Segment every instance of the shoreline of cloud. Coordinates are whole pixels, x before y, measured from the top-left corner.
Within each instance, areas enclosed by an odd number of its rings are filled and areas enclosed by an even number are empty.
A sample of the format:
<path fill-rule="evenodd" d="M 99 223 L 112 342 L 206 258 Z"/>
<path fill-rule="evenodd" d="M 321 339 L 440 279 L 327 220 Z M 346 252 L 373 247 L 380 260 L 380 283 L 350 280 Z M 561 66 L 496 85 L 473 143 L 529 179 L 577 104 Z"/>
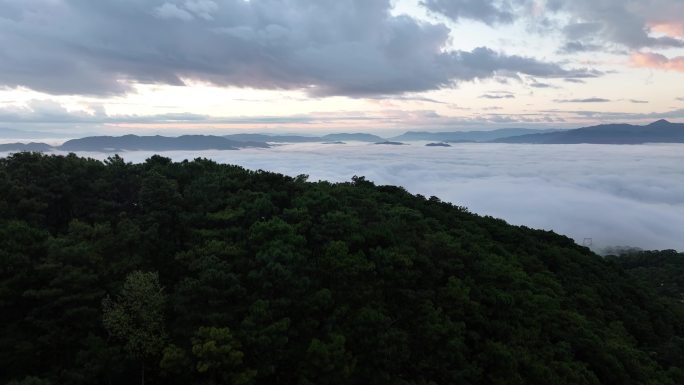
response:
<path fill-rule="evenodd" d="M 465 206 L 475 213 L 499 217 L 513 224 L 556 231 L 569 236 L 580 242 L 585 238 L 592 238 L 597 249 L 612 246 L 632 246 L 647 249 L 684 249 L 680 229 L 684 227 L 684 185 L 677 182 L 684 179 L 684 171 L 678 166 L 684 162 L 684 145 L 642 145 L 638 146 L 574 145 L 453 144 L 450 148 L 429 148 L 419 145 L 391 147 L 352 143 L 345 145 L 301 144 L 277 146 L 267 150 L 247 149 L 238 151 L 164 152 L 160 154 L 178 161 L 203 156 L 224 163 L 237 164 L 250 169 L 262 169 L 291 175 L 308 174 L 312 180 L 349 181 L 353 175 L 363 175 L 375 183 L 404 186 L 409 192 L 437 196 L 446 201 Z M 128 161 L 140 162 L 151 156 L 152 152 L 127 152 L 120 154 Z M 80 153 L 85 156 L 103 159 L 109 155 L 100 153 Z"/>

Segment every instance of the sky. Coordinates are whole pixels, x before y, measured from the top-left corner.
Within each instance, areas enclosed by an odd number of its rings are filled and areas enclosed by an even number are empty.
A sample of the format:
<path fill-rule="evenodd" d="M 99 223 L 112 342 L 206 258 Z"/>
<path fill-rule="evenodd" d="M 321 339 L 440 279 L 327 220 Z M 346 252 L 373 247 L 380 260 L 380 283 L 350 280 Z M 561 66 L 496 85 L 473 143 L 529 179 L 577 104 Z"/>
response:
<path fill-rule="evenodd" d="M 454 144 L 450 147 L 425 147 L 423 143 L 413 142 L 403 146 L 383 146 L 365 143 L 349 143 L 345 145 L 310 143 L 280 145 L 265 149 L 242 149 L 238 151 L 169 151 L 161 154 L 176 161 L 205 157 L 221 163 L 237 164 L 252 170 L 262 169 L 294 176 L 306 173 L 311 181 L 324 180 L 336 182 L 350 181 L 354 175 L 364 176 L 378 185 L 396 185 L 405 187 L 409 192 L 432 196 L 467 208 L 474 213 L 502 218 L 512 224 L 550 230 L 572 237 L 581 245 L 590 237 L 592 246 L 597 252 L 607 247 L 624 246 L 648 249 L 673 249 L 684 251 L 684 182 L 684 144 L 650 144 L 635 146 L 605 145 L 542 145 L 474 143 Z M 133 151 L 120 154 L 128 162 L 141 162 L 150 157 L 152 152 Z M 102 160 L 111 155 L 104 153 L 80 153 L 80 155 Z"/>
<path fill-rule="evenodd" d="M 398 133 L 408 130 L 451 131 L 511 127 L 568 128 L 608 122 L 647 123 L 661 118 L 684 122 L 684 0 L 129 0 L 0 0 L 0 129 L 56 134 L 220 132 L 312 132 L 351 131 Z"/>

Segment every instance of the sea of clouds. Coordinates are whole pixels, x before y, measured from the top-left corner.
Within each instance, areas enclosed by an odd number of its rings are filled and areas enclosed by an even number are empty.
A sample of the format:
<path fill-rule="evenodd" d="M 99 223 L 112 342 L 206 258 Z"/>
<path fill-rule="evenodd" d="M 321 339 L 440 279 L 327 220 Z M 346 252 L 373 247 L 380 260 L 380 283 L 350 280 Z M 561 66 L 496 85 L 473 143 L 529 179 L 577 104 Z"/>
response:
<path fill-rule="evenodd" d="M 292 175 L 308 174 L 311 180 L 348 181 L 355 175 L 364 176 L 378 184 L 401 185 L 411 192 L 439 198 L 468 208 L 472 212 L 502 218 L 513 224 L 552 230 L 569 236 L 582 243 L 591 238 L 595 250 L 611 246 L 629 246 L 647 249 L 684 249 L 684 144 L 657 144 L 630 146 L 592 145 L 455 144 L 450 147 L 425 147 L 423 142 L 400 146 L 359 143 L 337 144 L 307 144 L 278 145 L 268 149 L 245 149 L 237 151 L 167 152 L 160 153 L 175 160 L 205 157 L 223 163 L 237 164 L 250 169 L 260 169 Z M 127 161 L 140 162 L 151 156 L 150 152 L 127 152 L 121 154 Z M 109 155 L 98 153 L 81 153 L 86 156 L 102 159 Z"/>

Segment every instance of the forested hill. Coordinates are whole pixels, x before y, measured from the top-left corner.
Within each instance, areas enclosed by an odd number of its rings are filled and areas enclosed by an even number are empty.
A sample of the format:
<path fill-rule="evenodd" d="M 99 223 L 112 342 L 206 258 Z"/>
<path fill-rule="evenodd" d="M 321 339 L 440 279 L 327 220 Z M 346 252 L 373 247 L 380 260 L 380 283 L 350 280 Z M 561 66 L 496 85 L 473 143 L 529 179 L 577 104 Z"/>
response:
<path fill-rule="evenodd" d="M 45 385 L 146 383 L 156 384 L 684 384 L 684 313 L 678 300 L 662 295 L 613 261 L 603 259 L 565 237 L 549 232 L 511 226 L 500 220 L 478 216 L 434 198 L 416 197 L 397 187 L 377 186 L 361 177 L 342 184 L 319 183 L 202 160 L 176 163 L 156 155 L 143 164 L 128 164 L 116 156 L 104 162 L 80 158 L 21 153 L 0 160 L 0 383 Z"/>

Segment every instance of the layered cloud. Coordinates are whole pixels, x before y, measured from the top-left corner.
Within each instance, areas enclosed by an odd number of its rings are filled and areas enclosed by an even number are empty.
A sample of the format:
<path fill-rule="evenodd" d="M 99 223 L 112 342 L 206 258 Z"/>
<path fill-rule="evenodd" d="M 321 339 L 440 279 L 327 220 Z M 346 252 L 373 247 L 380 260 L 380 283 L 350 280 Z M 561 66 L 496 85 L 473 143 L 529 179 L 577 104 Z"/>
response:
<path fill-rule="evenodd" d="M 593 97 L 592 98 L 570 99 L 563 99 L 555 100 L 555 102 L 560 103 L 606 103 L 611 101 L 611 100 L 603 98 Z"/>
<path fill-rule="evenodd" d="M 684 14 L 684 4 L 678 0 L 605 0 L 601 1 L 591 0 L 549 0 L 547 4 L 548 10 L 552 12 L 564 12 L 572 17 L 564 29 L 567 39 L 587 45 L 603 46 L 607 43 L 614 44 L 633 49 L 637 49 L 645 47 L 684 47 L 684 41 L 674 36 L 653 36 L 650 26 L 657 21 L 671 21 L 675 23 L 681 23 L 681 17 L 674 16 Z"/>
<path fill-rule="evenodd" d="M 560 51 L 571 53 L 606 49 L 611 46 L 625 47 L 631 49 L 638 49 L 646 47 L 684 47 L 684 18 L 684 3 L 679 0 L 557 0 L 536 1 L 530 0 L 423 0 L 422 4 L 433 12 L 442 14 L 455 21 L 462 19 L 470 19 L 480 21 L 490 25 L 511 23 L 517 20 L 525 19 L 537 28 L 545 31 L 549 28 L 562 30 L 566 40 Z"/>
<path fill-rule="evenodd" d="M 651 29 L 655 32 L 660 33 L 671 36 L 684 37 L 684 23 L 681 19 L 669 22 L 656 22 L 651 25 Z"/>
<path fill-rule="evenodd" d="M 655 53 L 649 53 L 639 52 L 632 55 L 631 61 L 634 66 L 647 68 L 651 68 L 684 72 L 684 56 L 668 58 L 667 56 Z"/>
<path fill-rule="evenodd" d="M 447 50 L 450 30 L 444 24 L 422 21 L 408 15 L 393 15 L 390 0 L 222 0 L 59 0 L 0 0 L 0 86 L 24 87 L 53 94 L 109 95 L 130 92 L 132 83 L 153 83 L 181 85 L 190 80 L 205 82 L 217 85 L 269 89 L 300 89 L 317 96 L 342 95 L 354 97 L 404 93 L 451 87 L 456 83 L 473 79 L 524 74 L 542 78 L 582 78 L 599 76 L 600 72 L 583 69 L 574 69 L 532 58 L 505 54 L 483 47 L 468 51 Z"/>
<path fill-rule="evenodd" d="M 527 1 L 491 0 L 425 0 L 421 3 L 433 12 L 440 13 L 456 21 L 460 19 L 472 19 L 481 21 L 488 24 L 511 23 L 515 20 L 517 16 L 514 7 L 519 3 L 524 3 Z"/>
<path fill-rule="evenodd" d="M 72 110 L 59 103 L 49 100 L 32 100 L 23 105 L 10 105 L 0 106 L 0 127 L 12 127 L 30 131 L 38 128 L 57 133 L 59 137 L 93 135 L 96 131 L 103 134 L 138 133 L 166 133 L 170 135 L 207 132 L 231 132 L 247 130 L 267 132 L 305 133 L 318 130 L 329 132 L 350 131 L 361 131 L 382 134 L 390 130 L 395 133 L 418 128 L 429 130 L 446 131 L 528 126 L 540 128 L 574 128 L 602 123 L 629 122 L 636 124 L 644 124 L 660 119 L 684 120 L 684 109 L 679 108 L 647 113 L 631 111 L 602 111 L 587 109 L 531 109 L 521 112 L 502 112 L 502 106 L 487 106 L 471 112 L 468 116 L 448 116 L 432 109 L 406 110 L 400 105 L 388 105 L 380 111 L 348 110 L 339 111 L 331 110 L 280 115 L 269 114 L 233 116 L 214 116 L 186 111 L 143 115 L 131 114 L 108 114 L 101 104 L 92 104 L 83 108 Z M 598 104 L 621 101 L 599 98 L 558 99 L 553 102 L 568 104 Z M 491 90 L 479 97 L 484 100 L 516 100 L 515 95 L 506 91 Z M 416 98 L 426 106 L 439 108 L 443 103 L 423 98 Z M 632 99 L 623 101 L 633 104 L 648 104 L 645 100 Z M 415 97 L 397 97 L 413 102 Z M 452 106 L 454 110 L 469 110 L 462 107 Z M 684 98 L 674 98 L 679 102 Z"/>

